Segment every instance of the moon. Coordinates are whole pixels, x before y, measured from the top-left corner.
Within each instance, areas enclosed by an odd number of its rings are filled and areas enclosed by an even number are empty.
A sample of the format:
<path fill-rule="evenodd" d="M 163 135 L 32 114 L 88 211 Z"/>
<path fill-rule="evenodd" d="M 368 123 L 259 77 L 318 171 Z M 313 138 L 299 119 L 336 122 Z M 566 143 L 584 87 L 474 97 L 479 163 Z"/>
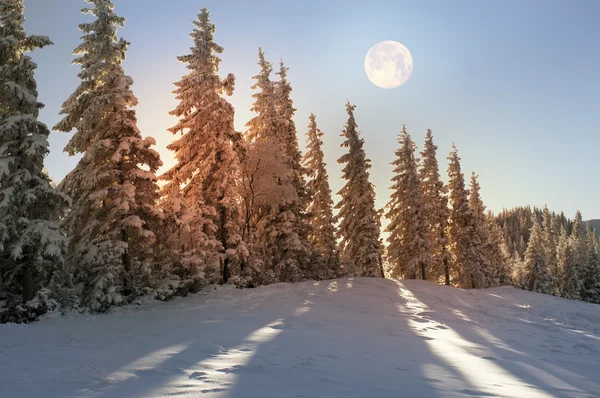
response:
<path fill-rule="evenodd" d="M 365 70 L 368 77 L 372 83 L 381 88 L 390 89 L 398 87 L 402 85 L 408 80 L 412 73 L 413 69 L 413 59 L 411 54 L 407 48 L 399 42 L 393 41 L 383 41 L 374 45 L 368 52 L 365 59 Z"/>

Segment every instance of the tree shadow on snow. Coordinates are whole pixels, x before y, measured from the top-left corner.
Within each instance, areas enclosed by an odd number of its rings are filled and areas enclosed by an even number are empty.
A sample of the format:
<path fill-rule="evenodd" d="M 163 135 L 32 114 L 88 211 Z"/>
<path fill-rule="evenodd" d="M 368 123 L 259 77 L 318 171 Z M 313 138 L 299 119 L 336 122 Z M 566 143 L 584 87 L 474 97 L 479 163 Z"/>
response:
<path fill-rule="evenodd" d="M 261 346 L 247 364 L 236 369 L 236 381 L 227 396 L 249 398 L 270 396 L 309 397 L 319 396 L 342 397 L 442 397 L 445 381 L 437 378 L 441 372 L 456 380 L 468 390 L 471 386 L 461 374 L 448 367 L 440 371 L 438 361 L 428 350 L 423 339 L 415 336 L 401 312 L 402 299 L 398 294 L 398 285 L 393 281 L 370 278 L 349 278 L 330 281 L 315 282 L 309 293 L 307 301 L 290 317 L 283 322 L 282 327 L 285 331 Z"/>
<path fill-rule="evenodd" d="M 107 353 L 118 351 L 118 358 L 108 358 L 101 352 L 87 358 L 99 374 L 97 379 L 86 387 L 66 396 L 124 397 L 173 396 L 188 394 L 193 395 L 223 392 L 233 387 L 235 371 L 250 359 L 258 346 L 275 334 L 286 318 L 291 316 L 300 302 L 282 306 L 272 305 L 273 293 L 285 294 L 286 284 L 280 284 L 264 297 L 260 295 L 245 302 L 244 298 L 231 302 L 225 302 L 207 311 L 203 305 L 194 307 L 182 300 L 180 309 L 171 302 L 153 310 L 151 323 L 140 324 L 134 313 L 115 322 L 114 315 L 103 317 L 106 323 L 116 322 L 114 326 L 126 329 L 130 328 L 132 333 L 141 326 L 135 338 L 127 338 L 127 343 L 121 349 L 107 348 Z M 257 289 L 245 292 L 250 295 L 262 289 Z"/>
<path fill-rule="evenodd" d="M 487 383 L 497 384 L 510 379 L 533 392 L 545 393 L 554 396 L 571 396 L 592 397 L 597 396 L 600 386 L 598 382 L 587 377 L 597 371 L 597 363 L 582 364 L 580 354 L 585 354 L 590 358 L 590 352 L 597 352 L 596 359 L 600 354 L 600 342 L 589 338 L 583 343 L 576 340 L 581 339 L 563 328 L 556 327 L 544 313 L 538 314 L 534 306 L 518 302 L 509 295 L 500 293 L 498 289 L 473 291 L 433 285 L 422 281 L 411 281 L 411 294 L 428 309 L 421 315 L 422 321 L 432 327 L 439 325 L 448 329 L 438 333 L 453 333 L 452 339 L 455 351 L 462 352 L 462 356 L 470 361 L 471 365 L 481 365 L 472 370 L 483 386 Z M 448 289 L 443 300 L 439 299 L 441 293 L 438 289 Z M 544 295 L 543 300 L 562 300 Z M 446 353 L 446 359 L 452 361 L 452 353 Z"/>

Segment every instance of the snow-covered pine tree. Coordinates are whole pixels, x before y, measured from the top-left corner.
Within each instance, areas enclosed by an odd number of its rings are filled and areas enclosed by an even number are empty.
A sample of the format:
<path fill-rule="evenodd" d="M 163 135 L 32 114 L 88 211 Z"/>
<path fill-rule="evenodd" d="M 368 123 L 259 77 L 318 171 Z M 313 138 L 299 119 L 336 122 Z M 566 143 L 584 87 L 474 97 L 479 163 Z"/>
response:
<path fill-rule="evenodd" d="M 167 147 L 174 152 L 177 163 L 159 178 L 166 181 L 161 196 L 173 196 L 166 203 L 175 202 L 179 196 L 187 213 L 186 223 L 179 223 L 187 226 L 187 242 L 182 241 L 178 246 L 185 247 L 182 260 L 189 273 L 199 282 L 204 277 L 204 282 L 217 282 L 213 277 L 220 272 L 220 281 L 225 283 L 232 274 L 239 275 L 241 265 L 247 256 L 247 250 L 242 237 L 242 220 L 239 207 L 239 187 L 240 167 L 245 153 L 241 134 L 234 129 L 234 108 L 223 96 L 232 94 L 235 78 L 231 73 L 223 80 L 218 74 L 221 59 L 217 56 L 224 51 L 214 40 L 215 25 L 211 23 L 209 10 L 202 8 L 193 24 L 194 28 L 191 34 L 194 44 L 189 54 L 177 57 L 179 61 L 185 64 L 190 72 L 174 85 L 178 88 L 174 92 L 179 104 L 170 114 L 179 118 L 178 123 L 168 131 L 182 135 Z M 215 264 L 220 265 L 218 270 L 206 269 Z"/>
<path fill-rule="evenodd" d="M 338 160 L 338 164 L 344 164 L 342 178 L 347 181 L 338 194 L 342 197 L 335 207 L 340 210 L 337 216 L 339 223 L 338 236 L 340 240 L 340 253 L 344 266 L 349 268 L 350 272 L 358 276 L 369 277 L 383 277 L 382 258 L 382 249 L 380 239 L 380 215 L 375 206 L 375 192 L 373 184 L 369 180 L 370 161 L 363 150 L 364 140 L 360 138 L 354 115 L 355 106 L 347 102 L 346 107 L 348 115 L 348 120 L 341 135 L 346 139 L 342 144 L 342 148 L 348 148 L 348 152 L 341 156 Z"/>
<path fill-rule="evenodd" d="M 483 203 L 480 193 L 480 185 L 478 181 L 478 175 L 472 171 L 470 182 L 469 197 L 469 207 L 474 219 L 476 239 L 471 242 L 474 248 L 477 252 L 476 255 L 479 259 L 479 266 L 485 277 L 485 287 L 497 286 L 499 282 L 496 277 L 497 270 L 493 269 L 490 259 L 495 248 L 491 247 L 490 232 L 487 227 L 485 211 L 486 207 Z"/>
<path fill-rule="evenodd" d="M 23 322 L 32 321 L 45 312 L 56 308 L 65 288 L 69 286 L 70 280 L 64 271 L 64 259 L 67 243 L 66 237 L 59 227 L 59 219 L 69 202 L 69 198 L 55 190 L 44 168 L 44 159 L 48 152 L 48 127 L 38 120 L 39 111 L 44 105 L 38 101 L 37 85 L 34 76 L 36 65 L 26 53 L 53 44 L 48 37 L 27 35 L 23 27 L 24 19 L 23 0 L 0 0 L 0 257 L 0 300 L 5 308 L 0 307 L 0 322 Z"/>
<path fill-rule="evenodd" d="M 488 260 L 481 258 L 481 238 L 477 233 L 475 219 L 469 207 L 468 193 L 465 187 L 464 176 L 461 171 L 460 160 L 457 150 L 453 143 L 453 149 L 447 158 L 449 162 L 448 168 L 451 212 L 449 220 L 449 232 L 450 250 L 452 254 L 453 266 L 453 271 L 454 283 L 463 288 L 480 288 L 485 286 L 485 275 L 479 264 Z"/>
<path fill-rule="evenodd" d="M 134 80 L 125 74 L 121 64 L 125 57 L 128 42 L 117 38 L 117 28 L 123 26 L 125 19 L 115 14 L 111 0 L 86 0 L 93 7 L 84 9 L 82 13 L 95 15 L 94 22 L 78 25 L 84 34 L 82 44 L 75 49 L 75 63 L 80 65 L 81 84 L 64 104 L 61 112 L 66 117 L 54 128 L 67 132 L 76 130 L 65 150 L 71 154 L 83 153 L 83 157 L 58 187 L 73 199 L 73 206 L 62 223 L 70 237 L 70 261 L 76 272 L 77 281 L 82 282 L 84 302 L 94 311 L 104 311 L 110 306 L 127 302 L 148 290 L 155 235 L 148 227 L 156 224 L 160 215 L 155 206 L 158 195 L 155 172 L 162 164 L 158 153 L 151 148 L 156 142 L 150 137 L 143 139 L 138 128 L 134 107 L 138 102 L 130 88 Z"/>
<path fill-rule="evenodd" d="M 557 275 L 556 270 L 557 237 L 558 233 L 555 229 L 555 224 L 554 219 L 547 206 L 545 206 L 542 215 L 542 245 L 550 278 L 553 286 L 551 294 L 557 294 L 557 287 L 558 281 L 555 279 Z"/>
<path fill-rule="evenodd" d="M 393 278 L 404 279 L 426 279 L 426 269 L 430 262 L 431 258 L 426 220 L 423 210 L 420 183 L 417 170 L 417 163 L 414 155 L 415 146 L 404 124 L 398 139 L 400 148 L 395 151 L 396 159 L 391 163 L 394 167 L 393 173 L 390 200 L 387 205 L 387 212 L 386 216 L 390 221 L 386 229 L 390 234 L 388 238 L 387 257 L 389 264 L 388 274 Z"/>
<path fill-rule="evenodd" d="M 547 256 L 544 249 L 541 225 L 534 216 L 533 221 L 533 226 L 531 232 L 528 246 L 526 250 L 524 264 L 524 284 L 528 290 L 546 294 L 551 294 L 553 289 L 551 278 L 548 271 Z"/>
<path fill-rule="evenodd" d="M 424 149 L 421 153 L 422 158 L 419 176 L 420 180 L 422 206 L 428 232 L 431 256 L 431 265 L 427 276 L 429 280 L 437 281 L 443 278 L 445 284 L 450 285 L 450 272 L 449 268 L 450 254 L 448 250 L 447 226 L 449 213 L 448 202 L 446 195 L 447 190 L 440 178 L 438 162 L 436 157 L 437 151 L 437 147 L 433 142 L 432 131 L 428 128 L 425 141 Z"/>
<path fill-rule="evenodd" d="M 600 304 L 600 245 L 599 238 L 594 229 L 588 227 L 586 233 L 587 247 L 588 251 L 587 256 L 588 265 L 584 277 L 584 288 L 582 294 L 582 299 L 589 302 Z"/>
<path fill-rule="evenodd" d="M 296 110 L 293 105 L 291 97 L 292 88 L 290 83 L 287 78 L 287 73 L 289 68 L 284 65 L 283 61 L 280 61 L 280 70 L 276 73 L 279 77 L 279 81 L 275 83 L 275 105 L 280 131 L 281 140 L 286 154 L 287 159 L 293 172 L 292 183 L 297 191 L 298 201 L 297 207 L 300 216 L 303 216 L 301 210 L 306 209 L 307 201 L 310 199 L 307 191 L 306 182 L 304 179 L 305 171 L 302 164 L 302 155 L 299 148 L 297 130 L 293 118 Z"/>
<path fill-rule="evenodd" d="M 578 298 L 573 292 L 571 280 L 577 279 L 577 275 L 572 274 L 576 271 L 574 263 L 574 258 L 573 251 L 565 226 L 561 225 L 560 230 L 560 234 L 557 247 L 557 260 L 556 275 L 554 276 L 555 280 L 559 281 L 558 286 L 559 292 L 561 297 L 570 298 L 574 299 Z"/>
<path fill-rule="evenodd" d="M 280 60 L 280 70 L 276 73 L 280 78 L 274 85 L 275 105 L 278 121 L 279 137 L 285 152 L 287 162 L 289 162 L 292 173 L 290 182 L 296 192 L 296 200 L 286 203 L 282 206 L 281 211 L 291 211 L 294 216 L 291 220 L 291 228 L 298 237 L 298 241 L 294 245 L 297 251 L 306 253 L 310 260 L 304 264 L 302 271 L 306 278 L 323 279 L 323 259 L 319 252 L 314 250 L 310 244 L 309 237 L 311 227 L 306 211 L 310 197 L 305 179 L 306 172 L 302 164 L 302 154 L 299 148 L 297 129 L 293 119 L 296 110 L 293 105 L 291 97 L 292 88 L 287 76 L 288 68 Z"/>
<path fill-rule="evenodd" d="M 317 125 L 315 114 L 309 116 L 310 122 L 308 126 L 307 141 L 307 151 L 304 157 L 304 166 L 309 179 L 307 187 L 312 196 L 307 208 L 311 227 L 309 238 L 312 247 L 324 257 L 327 264 L 327 276 L 332 277 L 340 275 L 340 265 L 337 247 L 335 221 L 333 214 L 333 206 L 332 193 L 329 184 L 329 179 L 322 149 L 323 142 L 321 138 L 323 134 Z"/>
<path fill-rule="evenodd" d="M 483 203 L 480 193 L 480 185 L 478 181 L 478 175 L 474 172 L 472 172 L 470 180 L 469 193 L 469 207 L 476 221 L 480 223 L 484 220 L 486 207 Z"/>
<path fill-rule="evenodd" d="M 287 155 L 287 147 L 289 143 L 283 135 L 282 119 L 278 112 L 275 86 L 271 79 L 272 65 L 266 61 L 262 49 L 259 49 L 259 65 L 261 69 L 258 75 L 254 76 L 256 82 L 251 88 L 258 91 L 252 95 L 255 100 L 252 110 L 257 115 L 247 123 L 248 129 L 245 136 L 253 155 L 262 157 L 248 162 L 245 166 L 244 174 L 246 179 L 243 186 L 252 188 L 255 171 L 261 172 L 263 189 L 270 201 L 262 201 L 262 205 L 246 207 L 246 213 L 251 210 L 252 214 L 246 217 L 250 225 L 247 225 L 254 253 L 251 270 L 254 275 L 271 272 L 275 281 L 297 281 L 312 275 L 307 275 L 311 261 L 311 252 L 306 235 L 307 231 L 300 227 L 304 222 L 293 209 L 300 201 L 297 188 L 294 184 L 294 171 L 290 160 Z M 280 167 L 276 170 L 264 170 L 264 164 L 276 164 Z"/>
<path fill-rule="evenodd" d="M 586 270 L 586 265 L 587 261 L 586 257 L 588 252 L 584 226 L 581 213 L 577 211 L 576 216 L 573 222 L 572 229 L 569 239 L 569 245 L 572 251 L 573 261 L 570 268 L 566 268 L 563 282 L 564 286 L 564 297 L 579 300 L 584 288 L 584 281 Z"/>
<path fill-rule="evenodd" d="M 488 285 L 508 285 L 512 284 L 510 255 L 507 244 L 505 240 L 501 229 L 492 213 L 486 216 L 486 227 L 489 235 L 488 238 L 488 247 L 487 251 L 492 271 L 493 283 L 488 283 Z"/>

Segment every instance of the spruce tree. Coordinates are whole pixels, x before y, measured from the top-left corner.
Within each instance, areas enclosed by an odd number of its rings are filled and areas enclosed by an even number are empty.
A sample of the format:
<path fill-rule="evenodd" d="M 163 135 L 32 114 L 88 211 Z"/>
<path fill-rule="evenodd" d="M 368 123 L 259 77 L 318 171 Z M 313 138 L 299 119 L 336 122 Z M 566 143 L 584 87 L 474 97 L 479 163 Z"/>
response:
<path fill-rule="evenodd" d="M 450 254 L 448 249 L 447 225 L 449 216 L 448 201 L 446 194 L 447 190 L 440 178 L 438 162 L 436 156 L 437 147 L 433 142 L 432 132 L 428 128 L 425 141 L 424 149 L 421 153 L 422 159 L 420 173 L 419 172 L 420 181 L 422 206 L 427 228 L 431 255 L 431 265 L 429 268 L 428 279 L 435 281 L 442 277 L 446 285 L 450 285 Z"/>
<path fill-rule="evenodd" d="M 569 238 L 569 244 L 572 254 L 572 262 L 569 267 L 565 269 L 564 282 L 564 297 L 577 300 L 581 299 L 584 286 L 584 282 L 586 270 L 587 241 L 586 240 L 584 227 L 581 213 L 578 210 L 572 225 L 572 231 Z"/>
<path fill-rule="evenodd" d="M 500 271 L 494 269 L 491 263 L 492 251 L 497 250 L 491 245 L 490 234 L 486 221 L 485 209 L 486 209 L 480 194 L 480 185 L 478 181 L 478 177 L 476 173 L 472 172 L 470 183 L 469 198 L 469 207 L 473 216 L 475 226 L 474 231 L 477 239 L 472 242 L 473 247 L 477 252 L 476 254 L 479 259 L 479 267 L 484 274 L 486 287 L 497 286 L 499 283 L 495 275 Z"/>
<path fill-rule="evenodd" d="M 321 138 L 323 134 L 317 125 L 315 114 L 309 116 L 310 122 L 308 126 L 307 141 L 307 151 L 304 157 L 304 166 L 309 179 L 307 187 L 312 197 L 307 207 L 311 228 L 309 237 L 312 247 L 316 250 L 325 258 L 327 265 L 327 276 L 332 277 L 338 276 L 340 272 L 339 256 L 337 252 L 336 231 L 333 213 L 333 206 L 332 193 L 329 184 L 329 179 L 322 149 L 323 142 Z"/>
<path fill-rule="evenodd" d="M 298 241 L 289 246 L 291 250 L 301 253 L 310 258 L 309 262 L 302 261 L 302 272 L 307 278 L 319 279 L 323 277 L 322 267 L 318 252 L 314 253 L 309 241 L 310 227 L 306 210 L 310 198 L 304 176 L 306 172 L 302 164 L 302 154 L 299 149 L 298 136 L 296 127 L 293 117 L 296 111 L 291 98 L 292 87 L 287 77 L 288 68 L 280 60 L 280 70 L 276 73 L 280 78 L 274 85 L 274 97 L 280 141 L 285 153 L 285 159 L 292 173 L 289 183 L 293 186 L 296 193 L 296 198 L 282 205 L 280 212 L 290 211 L 294 215 L 290 220 L 292 233 L 297 235 Z"/>
<path fill-rule="evenodd" d="M 189 231 L 185 240 L 180 242 L 178 246 L 183 246 L 188 269 L 193 266 L 192 274 L 214 275 L 215 271 L 206 269 L 213 264 L 219 264 L 220 280 L 225 283 L 232 273 L 238 275 L 240 266 L 247 253 L 242 237 L 242 220 L 238 205 L 240 199 L 238 182 L 240 175 L 240 166 L 245 153 L 242 144 L 242 135 L 234 129 L 234 108 L 222 95 L 232 95 L 235 78 L 231 73 L 223 80 L 218 74 L 221 59 L 217 56 L 224 51 L 214 40 L 215 25 L 211 23 L 209 11 L 204 7 L 197 16 L 191 36 L 194 42 L 189 54 L 177 57 L 179 61 L 185 64 L 190 72 L 175 84 L 176 88 L 174 92 L 179 104 L 170 114 L 179 118 L 178 123 L 168 131 L 182 136 L 167 147 L 174 152 L 177 163 L 160 178 L 166 181 L 162 194 L 173 211 L 173 202 L 180 197 L 187 212 L 184 218 L 171 213 L 179 222 L 180 226 L 187 225 Z M 205 282 L 216 282 L 208 278 Z M 167 215 L 170 209 L 164 209 Z"/>
<path fill-rule="evenodd" d="M 304 179 L 305 171 L 302 165 L 302 155 L 299 148 L 298 138 L 296 126 L 293 120 L 296 110 L 293 105 L 291 97 L 292 88 L 290 83 L 287 78 L 288 69 L 281 60 L 280 65 L 280 70 L 276 73 L 279 77 L 279 81 L 275 83 L 274 95 L 275 97 L 275 106 L 278 120 L 279 132 L 280 137 L 286 156 L 293 174 L 291 182 L 297 192 L 298 202 L 297 206 L 298 210 L 294 209 L 301 216 L 302 210 L 306 208 L 306 204 L 309 199 L 306 186 L 306 182 Z"/>
<path fill-rule="evenodd" d="M 67 132 L 76 130 L 65 150 L 71 154 L 82 153 L 83 157 L 58 187 L 73 199 L 73 206 L 63 222 L 64 228 L 71 237 L 70 244 L 71 264 L 76 267 L 77 279 L 84 284 L 84 302 L 93 310 L 102 311 L 113 305 L 125 303 L 148 290 L 155 235 L 150 227 L 156 224 L 160 215 L 155 206 L 158 196 L 155 172 L 162 165 L 158 153 L 151 147 L 156 144 L 152 137 L 143 138 L 138 128 L 134 107 L 138 102 L 131 89 L 134 80 L 125 74 L 122 65 L 128 45 L 126 41 L 117 38 L 117 28 L 123 26 L 125 19 L 115 14 L 112 2 L 108 0 L 85 0 L 93 6 L 82 11 L 97 18 L 92 22 L 79 25 L 83 33 L 82 44 L 75 49 L 75 63 L 80 65 L 81 84 L 64 104 L 61 112 L 66 117 L 54 128 Z"/>
<path fill-rule="evenodd" d="M 426 268 L 430 263 L 429 241 L 426 220 L 423 210 L 423 204 L 417 169 L 417 163 L 414 156 L 415 146 L 404 125 L 398 139 L 401 147 L 395 151 L 396 158 L 391 164 L 395 166 L 392 180 L 393 184 L 390 188 L 392 192 L 390 200 L 387 206 L 388 210 L 386 216 L 390 222 L 385 230 L 389 232 L 387 252 L 389 264 L 388 274 L 393 278 L 404 279 L 426 279 Z"/>
<path fill-rule="evenodd" d="M 298 195 L 299 191 L 295 178 L 296 174 L 287 151 L 289 147 L 289 135 L 282 135 L 282 117 L 278 110 L 277 92 L 271 79 L 272 65 L 265 60 L 263 51 L 259 49 L 259 65 L 261 69 L 258 75 L 254 76 L 256 82 L 251 88 L 258 91 L 253 95 L 255 100 L 252 110 L 257 115 L 246 124 L 248 128 L 245 137 L 251 148 L 253 154 L 260 157 L 249 162 L 245 167 L 246 180 L 244 186 L 249 187 L 256 171 L 263 170 L 265 164 L 279 164 L 278 170 L 266 170 L 262 177 L 265 194 L 270 200 L 262 202 L 261 206 L 246 206 L 246 213 L 251 210 L 252 214 L 247 216 L 252 244 L 256 255 L 253 259 L 252 271 L 254 275 L 269 272 L 274 276 L 267 280 L 296 281 L 310 276 L 311 252 L 299 207 L 302 199 Z"/>
<path fill-rule="evenodd" d="M 594 229 L 588 228 L 586 232 L 587 248 L 588 251 L 587 258 L 588 263 L 584 277 L 584 286 L 582 294 L 582 299 L 589 302 L 600 304 L 600 251 L 599 253 L 600 245 L 599 239 Z"/>
<path fill-rule="evenodd" d="M 552 285 L 550 276 L 548 272 L 547 256 L 544 250 L 542 230 L 537 218 L 533 217 L 533 226 L 531 231 L 529 243 L 525 254 L 524 267 L 524 283 L 527 290 L 547 294 L 552 294 Z"/>
<path fill-rule="evenodd" d="M 58 224 L 59 219 L 69 202 L 69 198 L 55 190 L 44 168 L 44 158 L 49 153 L 48 144 L 49 128 L 37 119 L 43 104 L 38 101 L 37 85 L 34 76 L 36 65 L 26 53 L 53 44 L 48 37 L 27 35 L 23 27 L 24 19 L 22 0 L 1 0 L 0 5 L 0 253 L 2 259 L 0 269 L 0 321 L 31 321 L 41 314 L 56 307 L 63 293 L 62 288 L 67 287 L 70 281 L 64 271 L 64 258 L 67 241 Z"/>
<path fill-rule="evenodd" d="M 360 138 L 354 115 L 355 106 L 347 102 L 346 107 L 348 115 L 348 120 L 341 135 L 346 139 L 341 146 L 349 150 L 337 160 L 339 164 L 343 164 L 342 177 L 346 182 L 338 194 L 342 197 L 335 207 L 340 210 L 337 217 L 340 221 L 338 233 L 341 257 L 345 267 L 358 276 L 371 277 L 383 277 L 382 258 L 382 250 L 380 240 L 380 226 L 379 213 L 375 207 L 375 192 L 373 184 L 369 180 L 370 161 L 363 150 L 364 140 Z"/>
<path fill-rule="evenodd" d="M 558 286 L 561 297 L 572 299 L 578 299 L 577 283 L 574 282 L 578 279 L 578 275 L 574 274 L 576 271 L 574 260 L 573 249 L 568 236 L 565 225 L 561 225 L 561 230 L 557 248 L 557 266 L 555 279 L 559 281 Z"/>
<path fill-rule="evenodd" d="M 478 181 L 478 175 L 474 172 L 472 172 L 470 181 L 469 192 L 469 207 L 474 217 L 478 224 L 482 222 L 485 218 L 485 212 L 486 208 L 484 204 L 480 195 L 480 185 Z"/>
<path fill-rule="evenodd" d="M 488 260 L 480 257 L 482 241 L 477 232 L 475 219 L 469 207 L 468 193 L 465 187 L 464 176 L 461 171 L 460 160 L 455 145 L 447 158 L 449 162 L 448 168 L 451 210 L 449 221 L 449 229 L 450 249 L 453 255 L 454 283 L 463 288 L 480 288 L 485 286 L 485 275 L 480 265 Z"/>
<path fill-rule="evenodd" d="M 557 290 L 556 289 L 558 281 L 555 279 L 557 275 L 556 272 L 556 266 L 557 241 L 556 237 L 558 233 L 555 228 L 554 218 L 550 212 L 547 206 L 545 206 L 542 215 L 542 245 L 549 275 L 553 286 L 551 294 L 556 294 Z"/>
<path fill-rule="evenodd" d="M 508 285 L 512 284 L 511 267 L 510 254 L 500 226 L 491 212 L 486 215 L 486 227 L 488 234 L 487 249 L 488 259 L 492 270 L 491 275 L 492 281 L 488 281 L 488 286 L 495 286 Z"/>

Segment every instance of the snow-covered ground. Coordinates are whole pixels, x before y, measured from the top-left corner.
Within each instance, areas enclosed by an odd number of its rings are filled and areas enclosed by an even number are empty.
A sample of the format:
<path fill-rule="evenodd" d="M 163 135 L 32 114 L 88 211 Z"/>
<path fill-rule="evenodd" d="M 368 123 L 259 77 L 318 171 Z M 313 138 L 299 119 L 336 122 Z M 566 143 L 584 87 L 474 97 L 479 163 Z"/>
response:
<path fill-rule="evenodd" d="M 396 282 L 389 280 L 353 278 L 331 281 L 279 284 L 245 291 L 223 287 L 204 295 L 119 310 L 109 315 L 60 317 L 28 325 L 0 325 L 0 397 L 397 397 L 501 396 L 506 397 L 600 397 L 600 306 L 564 300 L 505 287 L 478 291 L 466 291 L 419 281 Z"/>

